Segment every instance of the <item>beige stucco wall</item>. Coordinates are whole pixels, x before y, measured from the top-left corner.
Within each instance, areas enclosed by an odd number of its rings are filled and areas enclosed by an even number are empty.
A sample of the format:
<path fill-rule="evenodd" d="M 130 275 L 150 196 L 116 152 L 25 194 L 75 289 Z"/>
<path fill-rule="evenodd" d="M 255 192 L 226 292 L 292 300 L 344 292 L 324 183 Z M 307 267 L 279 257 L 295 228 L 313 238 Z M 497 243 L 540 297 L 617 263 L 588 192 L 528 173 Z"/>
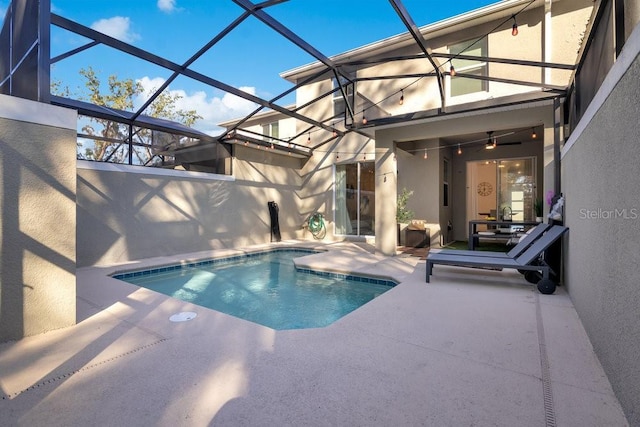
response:
<path fill-rule="evenodd" d="M 271 237 L 268 201 L 275 201 L 279 207 L 279 223 L 283 239 L 302 236 L 302 217 L 298 209 L 301 181 L 297 168 L 298 162 L 296 158 L 236 146 L 238 160 L 234 161 L 234 178 L 195 173 L 171 171 L 164 175 L 151 175 L 147 168 L 98 164 L 78 161 L 78 200 L 77 204 L 78 226 L 78 266 L 84 266 L 117 263 L 150 257 L 192 252 L 224 247 L 239 247 L 269 242 Z M 96 167 L 119 168 L 111 170 L 95 170 Z"/>
<path fill-rule="evenodd" d="M 571 229 L 565 243 L 565 281 L 573 303 L 631 425 L 640 425 L 640 365 L 637 360 L 640 347 L 640 319 L 638 308 L 640 297 L 640 275 L 637 264 L 640 251 L 640 176 L 638 172 L 640 153 L 637 146 L 640 139 L 640 107 L 638 103 L 640 96 L 640 27 L 636 26 L 635 30 L 592 103 L 566 145 L 562 156 L 562 190 L 566 197 L 565 212 L 565 224 Z"/>
<path fill-rule="evenodd" d="M 75 162 L 76 140 L 75 136 L 76 116 L 75 112 L 18 98 L 0 95 L 0 217 L 2 225 L 0 235 L 0 342 L 16 339 L 75 324 L 76 317 L 75 306 L 76 285 L 75 281 L 76 253 L 75 228 Z"/>

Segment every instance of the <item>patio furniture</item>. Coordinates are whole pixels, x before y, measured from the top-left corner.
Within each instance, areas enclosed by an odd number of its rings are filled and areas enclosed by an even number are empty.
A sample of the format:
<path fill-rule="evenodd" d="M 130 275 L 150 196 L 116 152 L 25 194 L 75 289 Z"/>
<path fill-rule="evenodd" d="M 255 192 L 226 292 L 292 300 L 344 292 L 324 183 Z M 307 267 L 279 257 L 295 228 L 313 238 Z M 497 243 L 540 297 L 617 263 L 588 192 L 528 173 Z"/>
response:
<path fill-rule="evenodd" d="M 479 238 L 494 239 L 509 239 L 511 236 L 511 230 L 514 227 L 519 227 L 523 228 L 533 226 L 537 226 L 538 222 L 526 221 L 509 221 L 487 220 L 471 220 L 469 223 L 469 232 L 468 236 L 469 240 L 469 250 L 474 250 L 479 243 Z M 477 231 L 477 225 L 486 225 L 495 228 L 496 232 L 481 232 Z M 501 231 L 502 228 L 508 228 L 510 229 L 507 233 Z"/>
<path fill-rule="evenodd" d="M 537 281 L 537 289 L 544 294 L 552 294 L 557 286 L 556 282 L 550 279 L 550 274 L 557 274 L 549 265 L 543 256 L 544 252 L 569 229 L 562 226 L 554 226 L 534 242 L 522 253 L 514 258 L 502 257 L 468 256 L 470 255 L 460 256 L 436 253 L 430 253 L 426 260 L 426 282 L 429 283 L 433 270 L 433 266 L 437 264 L 476 268 L 505 268 L 516 269 L 520 272 L 525 274 L 525 279 L 531 282 L 540 273 L 543 277 Z"/>
<path fill-rule="evenodd" d="M 509 252 L 487 251 L 464 250 L 444 249 L 434 252 L 434 254 L 452 255 L 459 256 L 476 256 L 491 257 L 514 258 L 523 252 L 544 233 L 553 226 L 550 224 L 541 223 L 529 230 Z"/>

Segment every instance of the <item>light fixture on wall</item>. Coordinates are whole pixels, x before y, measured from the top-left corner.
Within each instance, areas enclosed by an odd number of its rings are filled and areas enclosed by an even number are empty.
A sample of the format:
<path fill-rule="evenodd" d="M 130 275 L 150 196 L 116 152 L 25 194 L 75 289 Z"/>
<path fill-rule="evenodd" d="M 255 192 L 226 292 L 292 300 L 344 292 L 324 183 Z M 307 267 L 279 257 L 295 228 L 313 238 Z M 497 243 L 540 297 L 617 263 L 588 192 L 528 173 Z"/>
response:
<path fill-rule="evenodd" d="M 518 26 L 516 20 L 516 16 L 514 15 L 511 17 L 513 18 L 512 35 L 513 36 L 517 36 L 518 34 Z"/>
<path fill-rule="evenodd" d="M 404 93 L 402 88 L 400 92 L 401 94 L 399 101 L 399 105 L 403 105 L 404 101 Z"/>
<path fill-rule="evenodd" d="M 532 128 L 532 133 L 531 137 L 532 139 L 536 139 L 537 138 L 537 134 L 536 133 L 535 128 Z"/>
<path fill-rule="evenodd" d="M 457 153 L 459 155 L 463 154 L 462 153 L 462 150 L 460 144 L 458 144 Z"/>
<path fill-rule="evenodd" d="M 493 135 L 493 131 L 488 131 L 487 133 L 489 137 L 486 143 L 485 148 L 485 149 L 490 150 L 495 148 L 496 146 L 496 141 L 494 137 L 491 135 Z"/>
<path fill-rule="evenodd" d="M 451 77 L 455 77 L 456 73 L 456 71 L 453 65 L 451 63 L 450 70 L 450 75 Z"/>

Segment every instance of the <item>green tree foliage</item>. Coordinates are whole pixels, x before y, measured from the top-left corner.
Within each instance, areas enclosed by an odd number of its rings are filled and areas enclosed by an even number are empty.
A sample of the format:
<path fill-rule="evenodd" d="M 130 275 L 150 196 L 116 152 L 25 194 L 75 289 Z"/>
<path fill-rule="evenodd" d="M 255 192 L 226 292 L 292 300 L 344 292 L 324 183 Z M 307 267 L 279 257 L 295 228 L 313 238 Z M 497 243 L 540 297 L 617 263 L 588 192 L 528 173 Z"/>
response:
<path fill-rule="evenodd" d="M 78 158 L 82 159 L 120 163 L 126 162 L 128 155 L 128 141 L 130 129 L 127 124 L 100 118 L 88 117 L 80 121 L 82 125 L 81 132 L 91 140 L 90 144 L 79 144 Z M 90 67 L 86 69 L 81 69 L 79 73 L 84 78 L 84 87 L 74 96 L 78 99 L 99 105 L 126 111 L 134 111 L 135 100 L 145 92 L 140 83 L 131 79 L 120 79 L 115 75 L 109 76 L 105 86 L 99 75 Z M 147 164 L 159 162 L 158 148 L 173 144 L 175 146 L 179 145 L 184 138 L 177 135 L 171 135 L 143 128 L 133 127 L 132 132 L 134 164 Z M 181 123 L 190 127 L 201 118 L 195 110 L 183 110 L 176 107 L 181 96 L 164 91 L 160 94 L 146 110 L 144 114 L 152 117 L 161 118 Z M 62 88 L 60 82 L 53 82 L 51 93 L 67 97 L 71 95 L 69 87 Z"/>

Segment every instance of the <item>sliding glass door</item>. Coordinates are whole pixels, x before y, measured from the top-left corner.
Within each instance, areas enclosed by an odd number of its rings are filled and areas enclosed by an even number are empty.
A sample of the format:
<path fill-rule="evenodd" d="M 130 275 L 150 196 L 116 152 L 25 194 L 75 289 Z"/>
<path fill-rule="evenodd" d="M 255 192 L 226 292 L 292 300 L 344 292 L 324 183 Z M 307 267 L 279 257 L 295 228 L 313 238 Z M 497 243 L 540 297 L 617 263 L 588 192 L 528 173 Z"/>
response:
<path fill-rule="evenodd" d="M 361 162 L 360 163 L 342 164 L 335 166 L 335 201 L 334 218 L 336 235 L 352 235 L 357 236 L 374 235 L 375 225 L 375 195 L 374 162 Z"/>

